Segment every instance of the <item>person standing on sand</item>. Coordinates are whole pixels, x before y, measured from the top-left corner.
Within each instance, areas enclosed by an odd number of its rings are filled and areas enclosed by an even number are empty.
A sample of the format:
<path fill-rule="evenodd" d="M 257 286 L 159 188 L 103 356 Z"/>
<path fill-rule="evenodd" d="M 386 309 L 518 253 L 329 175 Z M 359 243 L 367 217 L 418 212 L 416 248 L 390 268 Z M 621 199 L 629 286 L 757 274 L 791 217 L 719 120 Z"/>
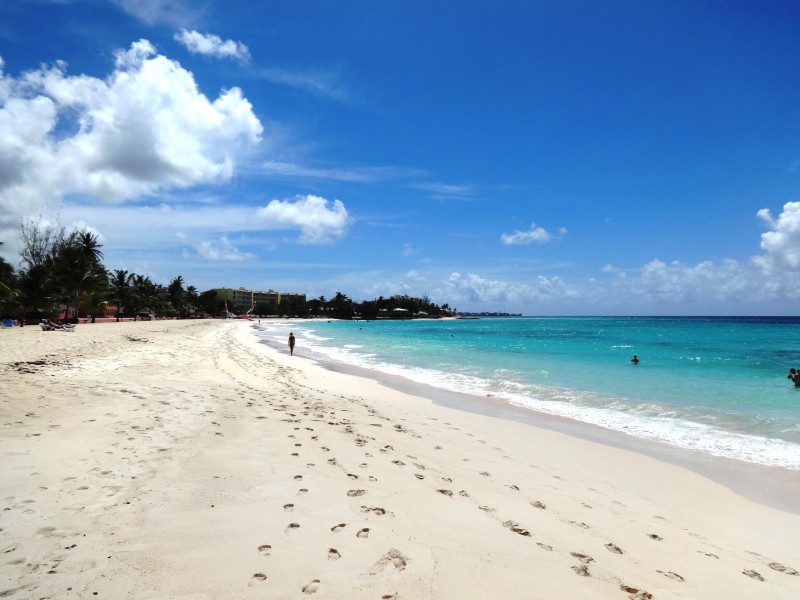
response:
<path fill-rule="evenodd" d="M 293 332 L 290 332 L 288 340 L 288 344 L 290 351 L 290 355 L 293 355 L 293 352 L 295 344 L 295 338 Z"/>

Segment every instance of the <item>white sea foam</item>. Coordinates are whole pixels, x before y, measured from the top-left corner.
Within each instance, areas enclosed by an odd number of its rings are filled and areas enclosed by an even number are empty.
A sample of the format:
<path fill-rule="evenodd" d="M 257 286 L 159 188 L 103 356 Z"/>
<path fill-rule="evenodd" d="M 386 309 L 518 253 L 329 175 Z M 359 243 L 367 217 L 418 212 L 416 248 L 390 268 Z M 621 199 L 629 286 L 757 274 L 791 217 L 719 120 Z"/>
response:
<path fill-rule="evenodd" d="M 490 380 L 462 373 L 441 371 L 428 368 L 404 366 L 380 361 L 375 354 L 361 351 L 360 345 L 329 346 L 323 343 L 330 339 L 307 330 L 302 333 L 309 349 L 329 359 L 402 377 L 416 382 L 451 391 L 501 398 L 514 405 L 607 428 L 640 438 L 662 442 L 682 448 L 701 451 L 717 456 L 736 459 L 764 465 L 800 470 L 800 445 L 788 441 L 729 431 L 713 425 L 716 419 L 713 415 L 702 414 L 653 403 L 630 402 L 626 400 L 580 390 L 518 382 L 514 372 L 507 369 L 497 369 Z"/>

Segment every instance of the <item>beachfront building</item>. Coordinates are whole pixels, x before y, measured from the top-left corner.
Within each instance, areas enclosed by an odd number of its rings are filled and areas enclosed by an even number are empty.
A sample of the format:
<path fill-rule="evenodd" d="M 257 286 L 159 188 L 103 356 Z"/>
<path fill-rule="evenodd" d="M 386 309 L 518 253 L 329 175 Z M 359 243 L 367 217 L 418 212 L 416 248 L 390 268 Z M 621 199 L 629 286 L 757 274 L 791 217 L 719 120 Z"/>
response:
<path fill-rule="evenodd" d="M 283 303 L 289 303 L 294 305 L 306 303 L 306 293 L 277 292 L 271 289 L 267 291 L 263 291 L 249 290 L 241 287 L 237 289 L 229 288 L 214 288 L 217 298 L 226 302 L 229 310 L 233 312 L 245 312 L 259 305 L 277 307 Z"/>

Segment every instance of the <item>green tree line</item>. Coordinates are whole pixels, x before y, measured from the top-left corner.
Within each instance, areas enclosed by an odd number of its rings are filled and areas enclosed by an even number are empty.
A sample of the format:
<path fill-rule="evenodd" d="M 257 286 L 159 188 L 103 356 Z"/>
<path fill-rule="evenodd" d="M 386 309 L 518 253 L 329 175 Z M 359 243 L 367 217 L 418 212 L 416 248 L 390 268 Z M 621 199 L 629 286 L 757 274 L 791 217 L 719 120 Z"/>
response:
<path fill-rule="evenodd" d="M 86 229 L 69 232 L 57 225 L 42 224 L 41 220 L 28 219 L 20 225 L 20 265 L 17 269 L 0 257 L 0 313 L 3 318 L 32 319 L 53 318 L 63 314 L 69 320 L 105 316 L 107 306 L 115 307 L 115 318 L 133 317 L 145 310 L 160 317 L 189 318 L 206 315 L 224 315 L 225 305 L 213 289 L 199 294 L 194 286 L 186 284 L 182 276 L 175 276 L 167 286 L 152 282 L 149 277 L 119 269 L 109 270 L 102 264 L 103 254 L 98 236 Z M 421 298 L 402 295 L 357 302 L 338 291 L 331 299 L 321 297 L 308 300 L 293 296 L 284 297 L 280 303 L 258 304 L 252 308 L 253 315 L 268 315 L 349 319 L 407 318 L 425 316 L 433 318 L 452 315 L 456 312 L 446 304 L 440 306 L 432 302 L 426 295 Z"/>
<path fill-rule="evenodd" d="M 97 316 L 105 316 L 107 306 L 114 306 L 116 318 L 133 317 L 145 308 L 160 316 L 175 317 L 191 317 L 202 313 L 204 306 L 195 286 L 186 286 L 182 276 L 175 276 L 167 286 L 152 282 L 149 277 L 119 269 L 109 270 L 102 264 L 103 254 L 98 236 L 88 230 L 77 230 L 67 233 L 65 228 L 29 219 L 21 224 L 20 238 L 21 244 L 19 269 L 15 270 L 6 260 L 0 258 L 0 312 L 4 318 L 51 318 L 64 314 L 67 320 L 75 320 L 81 317 L 91 318 L 93 322 Z"/>

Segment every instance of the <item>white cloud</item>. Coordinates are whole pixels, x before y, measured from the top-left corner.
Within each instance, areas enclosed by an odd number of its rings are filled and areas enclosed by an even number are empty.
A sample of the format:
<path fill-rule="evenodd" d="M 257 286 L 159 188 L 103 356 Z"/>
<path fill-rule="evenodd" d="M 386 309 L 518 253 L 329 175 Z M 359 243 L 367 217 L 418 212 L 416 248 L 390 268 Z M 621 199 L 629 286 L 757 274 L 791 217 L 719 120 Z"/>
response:
<path fill-rule="evenodd" d="M 382 167 L 372 167 L 341 169 L 335 168 L 319 168 L 290 163 L 274 161 L 268 161 L 261 165 L 265 174 L 278 177 L 299 177 L 351 182 L 360 182 L 364 183 L 385 181 L 420 175 L 422 172 L 418 170 L 388 166 Z"/>
<path fill-rule="evenodd" d="M 348 101 L 348 95 L 338 84 L 334 75 L 330 73 L 298 73 L 276 68 L 262 70 L 259 74 L 261 78 L 272 83 L 291 87 L 342 102 Z"/>
<path fill-rule="evenodd" d="M 212 241 L 205 241 L 195 244 L 194 246 L 199 255 L 203 258 L 210 261 L 226 261 L 237 262 L 256 258 L 252 253 L 241 252 L 231 244 L 227 237 L 224 236 Z"/>
<path fill-rule="evenodd" d="M 567 232 L 566 228 L 561 228 L 557 234 L 552 234 L 541 227 L 538 227 L 532 222 L 530 229 L 526 231 L 516 231 L 512 234 L 503 233 L 500 237 L 501 241 L 504 245 L 527 245 L 533 243 L 544 244 L 556 239 L 564 236 Z"/>
<path fill-rule="evenodd" d="M 447 198 L 452 198 L 456 197 L 463 198 L 472 195 L 473 191 L 472 186 L 467 185 L 432 183 L 414 183 L 410 187 L 430 192 L 434 194 L 438 197 Z"/>
<path fill-rule="evenodd" d="M 258 209 L 257 215 L 267 228 L 299 228 L 301 233 L 298 242 L 305 244 L 326 244 L 344 236 L 352 219 L 341 200 L 329 201 L 322 197 L 311 195 L 298 196 L 292 201 L 285 201 L 273 200 L 265 207 Z"/>
<path fill-rule="evenodd" d="M 800 270 L 800 202 L 787 202 L 777 220 L 773 218 L 769 209 L 760 209 L 757 214 L 772 230 L 761 234 L 761 248 L 767 253 L 755 258 L 756 262 L 769 274 L 777 274 L 783 272 L 793 273 Z"/>
<path fill-rule="evenodd" d="M 453 272 L 446 281 L 443 297 L 447 298 L 449 303 L 465 301 L 475 303 L 500 303 L 525 304 L 533 302 L 550 301 L 576 297 L 576 291 L 567 286 L 558 276 L 547 278 L 539 275 L 532 283 L 510 282 L 487 279 L 475 274 L 462 275 L 457 272 Z"/>
<path fill-rule="evenodd" d="M 14 240 L 19 219 L 44 207 L 57 207 L 65 195 L 78 194 L 110 202 L 120 202 L 167 190 L 223 181 L 231 177 L 237 155 L 260 140 L 263 129 L 238 87 L 224 91 L 213 101 L 198 91 L 193 75 L 174 61 L 157 54 L 151 43 L 143 39 L 116 54 L 115 69 L 105 80 L 85 75 L 68 76 L 63 61 L 14 77 L 4 73 L 0 62 L 0 240 Z"/>
<path fill-rule="evenodd" d="M 404 243 L 402 248 L 402 252 L 403 256 L 407 257 L 411 257 L 416 255 L 419 253 L 419 249 L 415 246 L 408 243 Z"/>
<path fill-rule="evenodd" d="M 159 23 L 165 23 L 176 27 L 185 26 L 190 22 L 197 20 L 197 4 L 183 0 L 112 0 L 124 10 L 144 23 L 151 25 Z"/>
<path fill-rule="evenodd" d="M 413 283 L 418 284 L 423 283 L 427 281 L 426 277 L 415 270 L 409 270 L 405 275 L 406 280 Z"/>
<path fill-rule="evenodd" d="M 222 40 L 219 36 L 211 34 L 203 34 L 194 30 L 190 31 L 183 29 L 174 35 L 174 39 L 184 45 L 190 52 L 218 58 L 230 58 L 245 62 L 249 61 L 250 55 L 249 50 L 245 44 L 231 40 Z"/>

